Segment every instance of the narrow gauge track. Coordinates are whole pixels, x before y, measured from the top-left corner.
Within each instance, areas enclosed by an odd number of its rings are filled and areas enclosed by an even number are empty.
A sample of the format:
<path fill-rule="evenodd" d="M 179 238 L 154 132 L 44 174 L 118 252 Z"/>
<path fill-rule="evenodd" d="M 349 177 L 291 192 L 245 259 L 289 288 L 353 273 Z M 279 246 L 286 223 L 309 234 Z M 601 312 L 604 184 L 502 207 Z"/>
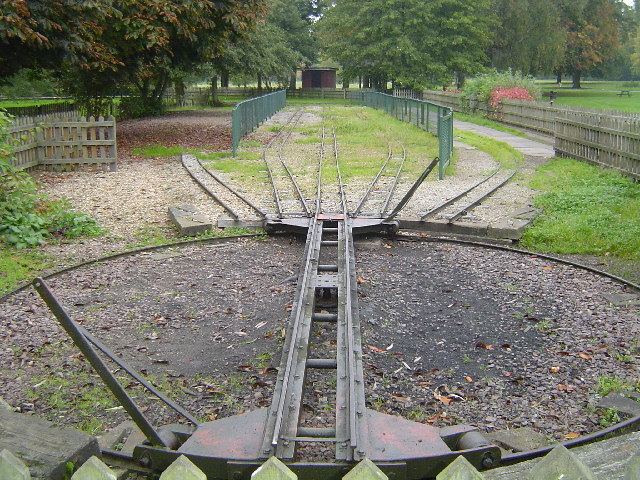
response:
<path fill-rule="evenodd" d="M 304 112 L 304 108 L 298 108 L 289 118 L 278 132 L 267 144 L 264 148 L 262 154 L 272 189 L 274 199 L 276 214 L 281 219 L 286 215 L 311 216 L 311 211 L 296 179 L 285 160 L 284 149 Z M 301 210 L 296 208 L 301 206 Z"/>
<path fill-rule="evenodd" d="M 205 167 L 199 159 L 192 155 L 182 155 L 182 162 L 183 166 L 198 185 L 235 220 L 241 218 L 246 219 L 255 217 L 262 218 L 266 218 L 266 213 L 245 196 L 245 195 L 232 187 L 218 176 Z"/>
<path fill-rule="evenodd" d="M 510 170 L 502 171 L 498 169 L 490 175 L 481 180 L 470 187 L 449 199 L 435 206 L 425 213 L 421 214 L 421 220 L 423 221 L 436 216 L 446 219 L 451 224 L 468 213 L 484 201 L 509 182 L 517 172 L 517 170 Z"/>
<path fill-rule="evenodd" d="M 371 213 L 365 213 L 361 216 L 374 216 L 377 218 L 384 218 L 385 214 L 389 211 L 389 206 L 395 194 L 398 183 L 407 158 L 407 154 L 405 146 L 400 144 L 401 154 L 395 154 L 390 143 L 388 148 L 388 155 L 377 173 L 365 192 L 354 211 L 354 216 L 358 216 L 364 210 Z"/>
<path fill-rule="evenodd" d="M 365 411 L 364 386 L 359 319 L 358 315 L 354 252 L 351 221 L 349 217 L 339 160 L 339 155 L 335 129 L 332 133 L 334 162 L 325 165 L 326 128 L 322 126 L 315 204 L 315 214 L 309 221 L 304 262 L 286 335 L 276 388 L 268 416 L 262 447 L 262 453 L 274 454 L 282 459 L 294 460 L 297 444 L 335 444 L 335 458 L 342 461 L 359 460 L 365 455 L 367 436 L 365 417 L 361 413 Z M 301 419 L 306 377 L 309 369 L 336 370 L 336 384 L 335 426 L 327 428 L 308 427 Z M 335 358 L 309 358 L 313 322 L 335 324 L 336 345 Z M 327 189 L 324 180 L 329 177 L 330 167 L 337 183 L 337 189 Z M 327 296 L 329 302 L 318 303 L 317 289 L 334 293 Z"/>

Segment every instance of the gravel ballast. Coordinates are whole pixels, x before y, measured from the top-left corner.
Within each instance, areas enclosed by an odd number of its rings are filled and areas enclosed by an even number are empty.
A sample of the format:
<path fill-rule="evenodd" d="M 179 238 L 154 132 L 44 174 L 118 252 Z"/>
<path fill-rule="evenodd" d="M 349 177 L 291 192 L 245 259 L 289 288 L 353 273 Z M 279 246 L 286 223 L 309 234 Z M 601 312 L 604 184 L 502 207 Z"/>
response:
<path fill-rule="evenodd" d="M 523 255 L 461 245 L 371 239 L 357 242 L 357 264 L 368 406 L 439 426 L 465 422 L 490 430 L 528 426 L 554 439 L 598 430 L 602 412 L 595 407 L 598 378 L 608 375 L 630 383 L 637 382 L 637 348 L 640 326 L 637 307 L 611 305 L 604 295 L 626 292 L 625 287 L 608 279 L 570 267 Z M 62 275 L 50 284 L 72 316 L 138 369 L 149 374 L 198 416 L 213 419 L 268 405 L 278 365 L 284 324 L 289 315 L 303 243 L 300 239 L 282 237 L 266 240 L 242 240 L 219 244 L 182 247 L 105 262 Z M 77 395 L 100 384 L 32 290 L 8 298 L 0 313 L 1 396 L 20 410 L 46 416 L 61 424 L 77 424 L 84 415 L 77 406 L 52 407 L 50 378 L 59 378 L 71 383 L 64 388 Z M 325 425 L 329 379 L 317 379 L 305 404 L 305 417 L 310 424 Z M 126 418 L 121 411 L 98 407 L 93 413 L 107 427 Z M 174 418 L 163 410 L 155 415 L 163 422 Z"/>

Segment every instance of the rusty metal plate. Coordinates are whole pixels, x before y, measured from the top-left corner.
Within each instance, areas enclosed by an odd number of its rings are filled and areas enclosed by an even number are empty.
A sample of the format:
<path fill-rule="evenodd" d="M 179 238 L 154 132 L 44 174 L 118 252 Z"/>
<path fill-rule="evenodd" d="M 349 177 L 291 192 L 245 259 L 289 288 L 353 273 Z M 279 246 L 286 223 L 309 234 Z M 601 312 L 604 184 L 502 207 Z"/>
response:
<path fill-rule="evenodd" d="M 370 447 L 369 458 L 375 462 L 401 461 L 405 460 L 451 454 L 451 450 L 442 439 L 438 428 L 428 425 L 407 420 L 401 417 L 384 414 L 367 408 Z"/>
<path fill-rule="evenodd" d="M 188 456 L 192 455 L 242 461 L 259 460 L 268 409 L 262 408 L 251 412 L 201 424 L 187 441 L 177 451 Z"/>

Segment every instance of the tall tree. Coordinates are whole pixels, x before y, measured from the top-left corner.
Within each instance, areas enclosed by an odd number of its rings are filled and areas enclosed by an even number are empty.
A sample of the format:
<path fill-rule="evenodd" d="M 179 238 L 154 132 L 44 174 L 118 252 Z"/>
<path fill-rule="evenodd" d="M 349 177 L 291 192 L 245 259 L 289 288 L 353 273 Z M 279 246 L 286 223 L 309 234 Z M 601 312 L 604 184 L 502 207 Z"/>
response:
<path fill-rule="evenodd" d="M 499 13 L 499 23 L 494 43 L 491 49 L 492 63 L 497 69 L 504 70 L 510 68 L 528 75 L 553 72 L 562 64 L 566 39 L 560 19 L 560 11 L 556 0 L 496 0 L 494 7 L 495 11 Z"/>
<path fill-rule="evenodd" d="M 470 2 L 463 0 L 437 0 L 426 2 L 419 0 L 371 0 L 364 2 L 357 0 L 337 0 L 319 22 L 319 30 L 324 48 L 329 57 L 339 62 L 343 67 L 345 75 L 352 77 L 360 75 L 374 79 L 374 84 L 379 87 L 384 86 L 388 79 L 399 85 L 418 88 L 428 85 L 448 83 L 455 74 L 462 78 L 481 69 L 488 60 L 485 53 L 491 39 L 491 19 L 489 0 L 481 0 Z"/>
<path fill-rule="evenodd" d="M 619 46 L 619 32 L 616 17 L 615 0 L 560 0 L 563 22 L 567 37 L 567 42 L 564 63 L 564 68 L 567 73 L 571 74 L 574 88 L 581 88 L 581 79 L 583 74 L 592 70 L 614 54 Z"/>

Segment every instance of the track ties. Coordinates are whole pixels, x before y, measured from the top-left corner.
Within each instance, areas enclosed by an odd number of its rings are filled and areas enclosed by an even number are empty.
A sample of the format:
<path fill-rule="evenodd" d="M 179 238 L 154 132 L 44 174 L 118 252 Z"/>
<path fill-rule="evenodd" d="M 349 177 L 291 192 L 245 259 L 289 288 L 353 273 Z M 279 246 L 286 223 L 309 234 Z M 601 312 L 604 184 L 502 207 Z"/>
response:
<path fill-rule="evenodd" d="M 211 187 L 211 178 L 205 169 L 195 157 L 191 155 L 182 155 L 182 163 L 187 171 L 198 185 L 235 220 L 239 220 L 239 215 L 231 206 L 221 199 Z"/>
<path fill-rule="evenodd" d="M 278 132 L 265 147 L 263 151 L 263 160 L 266 166 L 272 187 L 277 216 L 281 219 L 287 213 L 292 213 L 293 204 L 299 203 L 305 216 L 311 216 L 311 212 L 304 197 L 299 185 L 289 167 L 285 161 L 284 148 L 288 142 L 294 129 L 298 123 L 304 112 L 303 108 L 300 108 L 290 116 L 287 121 Z M 275 151 L 275 157 L 270 154 L 271 150 Z"/>
<path fill-rule="evenodd" d="M 399 155 L 394 154 L 391 143 L 388 148 L 388 155 L 362 197 L 355 210 L 353 215 L 358 216 L 364 210 L 368 211 L 362 216 L 372 216 L 382 218 L 389 209 L 389 205 L 394 197 L 401 173 L 404 167 L 407 158 L 405 146 L 401 145 L 402 151 Z"/>
<path fill-rule="evenodd" d="M 502 171 L 498 170 L 457 195 L 433 208 L 421 216 L 421 220 L 425 220 L 430 217 L 437 215 L 441 218 L 445 219 L 451 224 L 475 208 L 508 182 L 517 172 L 517 170 Z"/>

